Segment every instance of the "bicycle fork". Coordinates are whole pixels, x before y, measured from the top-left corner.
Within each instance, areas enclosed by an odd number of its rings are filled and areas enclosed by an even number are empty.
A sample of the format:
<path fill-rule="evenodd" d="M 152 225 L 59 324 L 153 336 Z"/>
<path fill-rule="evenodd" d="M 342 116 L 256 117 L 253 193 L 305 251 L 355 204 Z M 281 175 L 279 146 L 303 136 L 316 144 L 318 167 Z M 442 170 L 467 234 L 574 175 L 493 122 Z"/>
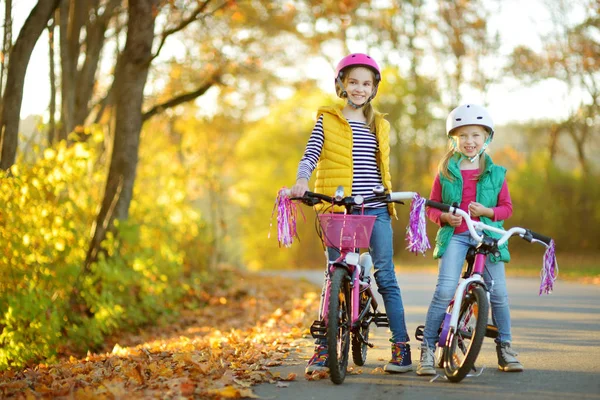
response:
<path fill-rule="evenodd" d="M 360 278 L 361 272 L 363 268 L 359 261 L 358 253 L 348 253 L 340 256 L 336 261 L 329 261 L 326 273 L 325 284 L 322 291 L 319 312 L 319 319 L 314 321 L 310 328 L 311 335 L 316 339 L 325 339 L 327 334 L 327 329 L 330 289 L 331 283 L 329 278 L 333 273 L 336 268 L 344 268 L 349 272 L 349 276 L 351 311 L 350 329 L 357 337 L 362 342 L 373 348 L 373 345 L 365 340 L 360 333 L 361 324 L 367 324 L 374 323 L 378 326 L 389 326 L 386 314 L 377 312 L 378 304 L 371 291 L 370 284 L 362 282 Z M 367 302 L 361 309 L 360 305 L 361 293 L 367 291 Z M 375 312 L 370 312 L 371 306 Z"/>

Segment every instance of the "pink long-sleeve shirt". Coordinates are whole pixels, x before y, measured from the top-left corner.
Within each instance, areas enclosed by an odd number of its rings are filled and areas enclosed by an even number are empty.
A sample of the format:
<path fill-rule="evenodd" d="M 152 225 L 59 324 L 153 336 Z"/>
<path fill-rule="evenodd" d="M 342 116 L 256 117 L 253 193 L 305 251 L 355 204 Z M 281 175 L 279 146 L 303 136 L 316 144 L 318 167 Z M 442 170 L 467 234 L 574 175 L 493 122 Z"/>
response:
<path fill-rule="evenodd" d="M 463 182 L 463 193 L 461 202 L 459 208 L 468 213 L 468 205 L 472 202 L 476 202 L 477 185 L 477 181 L 472 178 L 480 171 L 475 170 L 461 170 Z M 493 221 L 500 221 L 508 219 L 512 214 L 512 204 L 506 180 L 504 180 L 502 187 L 498 196 L 498 202 L 496 207 L 492 207 L 494 214 Z M 442 189 L 438 173 L 433 183 L 430 198 L 430 199 L 438 202 L 442 202 Z M 443 212 L 437 209 L 431 207 L 427 207 L 427 215 L 430 220 L 440 226 L 446 224 L 441 222 L 440 217 Z M 455 229 L 454 233 L 456 234 L 464 232 L 468 230 L 467 223 L 463 220 L 460 226 Z M 478 221 L 479 217 L 472 217 L 473 220 Z"/>

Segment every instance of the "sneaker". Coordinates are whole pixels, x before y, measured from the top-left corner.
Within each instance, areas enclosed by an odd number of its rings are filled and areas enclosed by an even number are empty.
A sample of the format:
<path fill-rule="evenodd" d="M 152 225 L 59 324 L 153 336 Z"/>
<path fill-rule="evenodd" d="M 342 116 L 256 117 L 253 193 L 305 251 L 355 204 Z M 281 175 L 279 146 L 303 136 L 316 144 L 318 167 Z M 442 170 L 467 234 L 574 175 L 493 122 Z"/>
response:
<path fill-rule="evenodd" d="M 319 345 L 315 347 L 315 351 L 313 355 L 309 361 L 305 370 L 305 373 L 309 374 L 316 371 L 329 371 L 328 363 L 328 350 L 326 345 Z"/>
<path fill-rule="evenodd" d="M 392 343 L 391 348 L 392 357 L 390 361 L 385 366 L 383 371 L 395 373 L 398 372 L 400 373 L 405 372 L 412 371 L 412 366 L 410 346 L 409 344 L 402 342 L 398 342 L 396 343 Z"/>
<path fill-rule="evenodd" d="M 498 360 L 498 368 L 503 371 L 510 372 L 520 372 L 524 370 L 522 364 L 518 361 L 516 357 L 518 354 L 512 348 L 510 342 L 497 343 L 496 348 Z"/>
<path fill-rule="evenodd" d="M 434 349 L 424 344 L 421 347 L 421 354 L 418 367 L 416 373 L 421 376 L 428 375 L 435 375 L 436 371 L 434 366 L 435 362 L 435 353 Z"/>

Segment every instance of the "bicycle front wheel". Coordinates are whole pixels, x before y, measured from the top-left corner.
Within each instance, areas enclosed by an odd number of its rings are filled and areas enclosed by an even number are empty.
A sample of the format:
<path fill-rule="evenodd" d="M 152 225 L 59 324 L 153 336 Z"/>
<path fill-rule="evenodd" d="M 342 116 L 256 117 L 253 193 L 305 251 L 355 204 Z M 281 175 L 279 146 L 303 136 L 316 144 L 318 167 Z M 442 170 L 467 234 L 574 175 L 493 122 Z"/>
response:
<path fill-rule="evenodd" d="M 351 316 L 351 294 L 349 285 L 350 279 L 347 270 L 337 267 L 331 277 L 330 286 L 327 331 L 328 357 L 328 363 L 330 374 L 330 378 L 334 384 L 341 384 L 345 379 L 348 362 L 350 340 Z"/>
<path fill-rule="evenodd" d="M 370 329 L 370 318 L 366 315 L 361 322 L 359 320 L 359 324 L 352 336 L 352 355 L 354 364 L 358 366 L 362 366 L 365 364 L 367 355 Z M 366 292 L 362 292 L 360 300 L 360 309 L 358 310 L 359 316 L 368 303 L 370 296 Z M 358 337 L 362 336 L 363 341 Z M 371 304 L 368 308 L 372 309 Z M 374 315 L 375 310 L 373 310 Z"/>
<path fill-rule="evenodd" d="M 485 290 L 480 286 L 472 286 L 465 296 L 462 303 L 456 332 L 452 332 L 448 339 L 444 353 L 444 368 L 446 376 L 451 382 L 460 382 L 473 368 L 484 338 L 486 334 L 489 305 Z"/>

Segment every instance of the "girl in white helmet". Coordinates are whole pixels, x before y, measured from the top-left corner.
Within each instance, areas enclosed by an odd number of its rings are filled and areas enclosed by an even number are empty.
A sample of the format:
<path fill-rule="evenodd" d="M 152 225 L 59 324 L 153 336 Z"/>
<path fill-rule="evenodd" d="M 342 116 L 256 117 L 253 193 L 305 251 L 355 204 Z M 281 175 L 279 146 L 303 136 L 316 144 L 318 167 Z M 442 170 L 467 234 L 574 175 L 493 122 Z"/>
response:
<path fill-rule="evenodd" d="M 464 104 L 454 109 L 449 115 L 446 122 L 446 133 L 449 139 L 449 150 L 440 163 L 438 174 L 433 183 L 430 199 L 447 204 L 457 204 L 474 219 L 493 226 L 502 227 L 504 221 L 512 215 L 512 204 L 505 177 L 506 169 L 493 163 L 491 158 L 485 151 L 492 140 L 494 133 L 493 121 L 485 108 L 475 104 Z M 437 285 L 427 314 L 417 375 L 435 375 L 434 360 L 435 347 L 438 340 L 438 330 L 441 325 L 447 307 L 455 292 L 468 249 L 475 244 L 462 217 L 428 207 L 427 212 L 429 219 L 440 226 L 436 239 L 434 258 L 440 259 Z M 498 329 L 496 343 L 499 369 L 503 371 L 522 371 L 523 367 L 511 347 L 511 325 L 504 264 L 510 260 L 507 244 L 499 247 L 499 255 L 490 255 L 486 261 L 484 279 L 490 291 L 492 317 Z"/>
<path fill-rule="evenodd" d="M 296 182 L 291 189 L 292 197 L 301 196 L 309 189 L 308 180 L 316 169 L 315 192 L 332 195 L 340 185 L 347 191 L 344 195 L 362 195 L 366 198 L 373 197 L 373 187 L 383 185 L 387 191 L 391 191 L 389 130 L 390 126 L 383 116 L 374 110 L 371 101 L 375 96 L 382 76 L 377 63 L 366 54 L 354 53 L 343 58 L 337 66 L 335 80 L 336 94 L 347 101 L 344 106 L 328 106 L 319 108 L 316 123 L 308 142 L 304 155 L 299 163 Z M 400 289 L 394 272 L 391 217 L 396 215 L 393 204 L 379 203 L 366 204 L 364 214 L 377 216 L 370 242 L 370 253 L 373 259 L 378 290 L 383 299 L 392 335 L 391 339 L 392 357 L 384 369 L 388 372 L 406 372 L 412 370 L 411 355 Z M 306 373 L 328 369 L 327 364 L 328 349 L 325 340 L 317 340 L 315 351 L 306 368 Z M 338 255 L 334 249 L 328 249 L 329 258 L 335 260 Z"/>

